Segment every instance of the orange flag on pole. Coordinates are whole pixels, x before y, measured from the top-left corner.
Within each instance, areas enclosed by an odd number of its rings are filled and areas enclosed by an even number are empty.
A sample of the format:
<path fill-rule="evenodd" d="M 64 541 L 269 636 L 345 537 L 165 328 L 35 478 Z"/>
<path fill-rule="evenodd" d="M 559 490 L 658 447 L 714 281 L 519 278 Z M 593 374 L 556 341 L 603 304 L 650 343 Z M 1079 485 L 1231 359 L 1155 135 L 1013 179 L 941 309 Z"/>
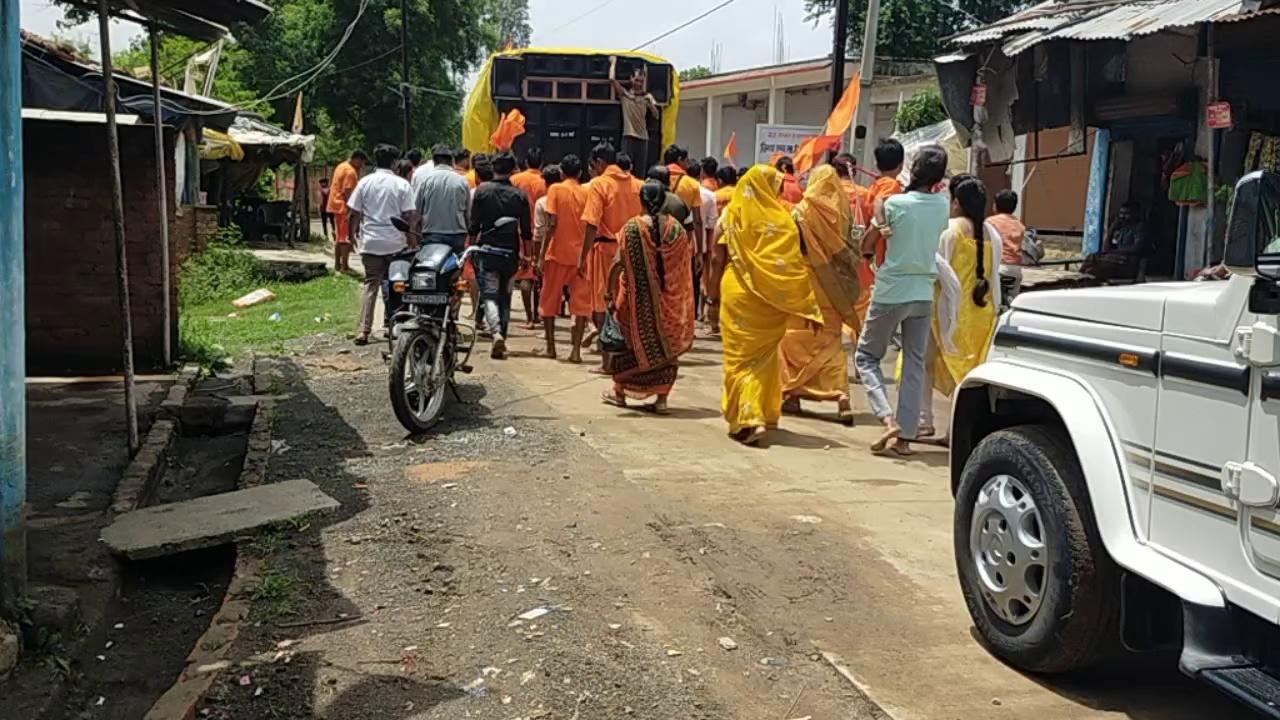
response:
<path fill-rule="evenodd" d="M 724 150 L 723 155 L 725 161 L 731 166 L 736 164 L 735 158 L 738 150 L 736 135 L 736 130 L 730 134 L 731 136 Z"/>
<path fill-rule="evenodd" d="M 526 132 L 526 118 L 519 109 L 512 109 L 508 114 L 503 115 L 496 130 L 491 137 L 491 143 L 500 151 L 509 151 L 517 138 Z"/>
<path fill-rule="evenodd" d="M 816 166 L 824 154 L 830 150 L 838 149 L 841 145 L 841 135 L 823 135 L 806 140 L 797 150 L 793 159 L 797 175 L 803 175 Z"/>
<path fill-rule="evenodd" d="M 842 136 L 848 131 L 856 115 L 860 100 L 861 85 L 860 80 L 860 75 L 855 73 L 853 77 L 836 106 L 829 115 L 824 132 L 825 136 Z"/>

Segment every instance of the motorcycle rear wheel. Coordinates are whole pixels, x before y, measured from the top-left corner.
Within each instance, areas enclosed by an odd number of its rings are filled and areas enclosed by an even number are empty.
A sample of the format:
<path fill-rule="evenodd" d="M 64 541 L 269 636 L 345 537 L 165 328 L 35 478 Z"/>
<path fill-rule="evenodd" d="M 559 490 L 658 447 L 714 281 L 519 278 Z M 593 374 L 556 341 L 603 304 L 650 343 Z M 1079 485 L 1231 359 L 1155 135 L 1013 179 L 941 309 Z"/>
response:
<path fill-rule="evenodd" d="M 389 387 L 392 406 L 398 420 L 410 433 L 417 434 L 428 432 L 440 421 L 447 401 L 449 376 L 448 368 L 443 368 L 437 381 L 433 385 L 430 378 L 434 364 L 439 338 L 432 330 L 403 333 L 395 342 L 390 370 Z"/>

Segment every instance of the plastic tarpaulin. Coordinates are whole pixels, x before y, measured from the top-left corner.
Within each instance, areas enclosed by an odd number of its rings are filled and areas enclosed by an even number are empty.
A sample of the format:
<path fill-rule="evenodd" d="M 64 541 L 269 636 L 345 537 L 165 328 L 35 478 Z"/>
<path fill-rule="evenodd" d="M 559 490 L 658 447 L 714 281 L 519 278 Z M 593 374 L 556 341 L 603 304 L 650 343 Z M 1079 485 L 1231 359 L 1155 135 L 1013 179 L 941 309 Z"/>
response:
<path fill-rule="evenodd" d="M 203 141 L 200 146 L 200 157 L 204 160 L 230 159 L 234 161 L 242 161 L 245 155 L 243 147 L 227 134 L 208 129 L 203 129 Z"/>
<path fill-rule="evenodd" d="M 582 48 L 523 48 L 505 51 L 491 56 L 482 69 L 474 86 L 468 95 L 464 107 L 463 128 L 463 146 L 472 152 L 490 153 L 494 150 L 491 139 L 499 124 L 501 117 L 491 93 L 491 78 L 494 58 L 520 56 L 527 54 L 544 54 L 606 56 L 637 58 L 651 63 L 671 65 L 666 59 L 648 53 L 629 51 L 611 51 Z M 666 146 L 675 143 L 680 97 L 679 76 L 674 70 L 671 75 L 672 87 L 671 101 L 662 118 L 662 145 Z"/>
<path fill-rule="evenodd" d="M 948 156 L 948 170 L 950 174 L 967 172 L 969 168 L 969 157 L 968 150 L 960 138 L 951 120 L 945 120 L 939 123 L 903 133 L 899 133 L 894 136 L 903 144 L 906 156 L 905 167 L 908 171 L 918 151 L 927 144 L 941 146 Z"/>

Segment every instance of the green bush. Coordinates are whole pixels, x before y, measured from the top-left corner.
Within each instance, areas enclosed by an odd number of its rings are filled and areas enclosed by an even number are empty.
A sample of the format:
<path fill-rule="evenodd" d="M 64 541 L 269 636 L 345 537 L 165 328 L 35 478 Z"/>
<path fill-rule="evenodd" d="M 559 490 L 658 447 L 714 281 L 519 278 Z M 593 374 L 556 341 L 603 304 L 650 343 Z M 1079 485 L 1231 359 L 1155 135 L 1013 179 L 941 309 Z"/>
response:
<path fill-rule="evenodd" d="M 930 126 L 948 119 L 939 91 L 935 88 L 921 89 L 904 102 L 896 117 L 896 123 L 899 132 L 909 132 L 924 127 Z"/>
<path fill-rule="evenodd" d="M 180 269 L 179 282 L 179 299 L 182 306 L 203 303 L 239 290 L 252 290 L 254 285 L 263 280 L 260 264 L 253 255 L 242 247 L 242 240 L 238 228 L 220 228 L 204 252 L 188 259 Z"/>

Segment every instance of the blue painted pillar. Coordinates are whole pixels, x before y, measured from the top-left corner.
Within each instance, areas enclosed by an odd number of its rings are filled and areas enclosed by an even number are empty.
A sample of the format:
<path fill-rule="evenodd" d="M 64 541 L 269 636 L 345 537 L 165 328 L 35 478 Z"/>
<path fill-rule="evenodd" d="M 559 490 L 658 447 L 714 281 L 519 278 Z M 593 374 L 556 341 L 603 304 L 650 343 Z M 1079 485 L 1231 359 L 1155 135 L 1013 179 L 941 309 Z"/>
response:
<path fill-rule="evenodd" d="M 1110 147 L 1111 141 L 1109 129 L 1099 128 L 1096 133 L 1091 163 L 1084 222 L 1083 254 L 1087 256 L 1100 250 L 1105 229 L 1105 217 L 1109 187 L 1110 171 Z"/>
<path fill-rule="evenodd" d="M 0 149 L 0 242 L 0 612 L 13 609 L 15 600 L 26 591 L 26 553 L 24 507 L 26 500 L 25 427 L 25 354 L 23 168 L 22 156 L 20 2 L 4 0 L 0 2 Z"/>

